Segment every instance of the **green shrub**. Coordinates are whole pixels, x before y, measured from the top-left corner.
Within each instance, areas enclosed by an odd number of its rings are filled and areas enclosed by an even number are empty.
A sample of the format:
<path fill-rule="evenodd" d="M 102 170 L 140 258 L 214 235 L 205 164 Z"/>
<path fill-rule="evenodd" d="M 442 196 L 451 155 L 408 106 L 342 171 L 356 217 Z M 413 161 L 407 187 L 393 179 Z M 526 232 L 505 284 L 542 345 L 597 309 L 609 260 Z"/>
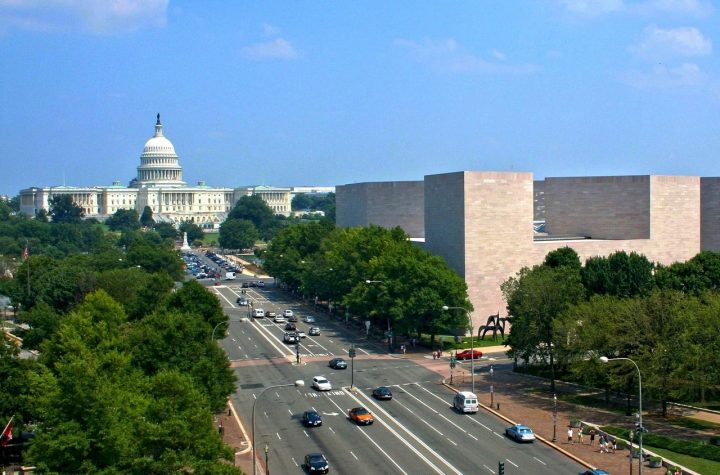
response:
<path fill-rule="evenodd" d="M 650 446 L 661 448 L 677 453 L 714 461 L 720 462 L 720 448 L 706 443 L 687 440 L 681 440 L 659 435 L 651 434 L 643 434 L 644 443 Z M 625 429 L 609 426 L 600 428 L 613 435 L 629 439 L 629 431 Z"/>

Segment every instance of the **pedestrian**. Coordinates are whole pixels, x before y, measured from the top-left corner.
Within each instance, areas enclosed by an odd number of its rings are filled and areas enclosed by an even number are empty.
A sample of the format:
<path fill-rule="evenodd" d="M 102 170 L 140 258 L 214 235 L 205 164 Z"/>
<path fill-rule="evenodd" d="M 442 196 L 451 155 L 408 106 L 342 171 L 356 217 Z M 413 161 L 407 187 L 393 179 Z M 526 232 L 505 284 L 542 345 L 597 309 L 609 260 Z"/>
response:
<path fill-rule="evenodd" d="M 400 346 L 401 350 L 401 351 L 403 355 L 406 353 L 406 347 L 404 344 Z"/>
<path fill-rule="evenodd" d="M 578 440 L 581 445 L 585 442 L 584 441 L 583 427 L 581 426 L 578 431 Z"/>
<path fill-rule="evenodd" d="M 614 454 L 617 450 L 617 438 L 614 438 L 612 441 L 612 448 Z"/>
<path fill-rule="evenodd" d="M 600 443 L 599 441 L 600 447 L 600 453 L 609 453 L 608 442 L 608 440 L 605 434 L 600 435 Z"/>
<path fill-rule="evenodd" d="M 436 359 L 437 354 L 435 350 L 432 351 L 433 360 L 437 360 Z"/>
<path fill-rule="evenodd" d="M 590 435 L 590 445 L 593 446 L 594 446 L 596 432 L 595 429 L 591 429 L 589 433 Z"/>
<path fill-rule="evenodd" d="M 569 427 L 567 432 L 568 442 L 570 444 L 574 443 L 573 440 L 573 428 L 571 427 Z"/>

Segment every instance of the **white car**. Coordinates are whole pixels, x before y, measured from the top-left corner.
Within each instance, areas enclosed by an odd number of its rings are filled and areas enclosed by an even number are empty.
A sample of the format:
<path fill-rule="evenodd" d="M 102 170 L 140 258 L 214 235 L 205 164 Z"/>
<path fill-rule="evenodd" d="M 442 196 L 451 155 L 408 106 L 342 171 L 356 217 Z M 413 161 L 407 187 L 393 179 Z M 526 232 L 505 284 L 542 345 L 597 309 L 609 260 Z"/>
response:
<path fill-rule="evenodd" d="M 287 343 L 295 343 L 297 342 L 297 338 L 295 334 L 296 333 L 286 332 L 284 334 L 284 342 Z"/>
<path fill-rule="evenodd" d="M 306 338 L 306 336 L 305 332 L 301 330 L 297 330 L 296 333 L 299 338 Z"/>
<path fill-rule="evenodd" d="M 312 387 L 320 391 L 328 391 L 332 390 L 331 383 L 325 377 L 321 376 L 313 377 Z"/>
<path fill-rule="evenodd" d="M 292 317 L 293 315 L 293 311 L 289 309 L 285 309 L 287 310 L 284 310 L 284 316 L 287 317 Z"/>
<path fill-rule="evenodd" d="M 304 317 L 304 322 L 307 323 L 315 323 L 316 321 L 314 316 L 309 316 L 309 315 Z"/>
<path fill-rule="evenodd" d="M 286 321 L 285 317 L 282 315 L 276 315 L 274 318 L 274 322 L 277 323 L 285 323 Z"/>

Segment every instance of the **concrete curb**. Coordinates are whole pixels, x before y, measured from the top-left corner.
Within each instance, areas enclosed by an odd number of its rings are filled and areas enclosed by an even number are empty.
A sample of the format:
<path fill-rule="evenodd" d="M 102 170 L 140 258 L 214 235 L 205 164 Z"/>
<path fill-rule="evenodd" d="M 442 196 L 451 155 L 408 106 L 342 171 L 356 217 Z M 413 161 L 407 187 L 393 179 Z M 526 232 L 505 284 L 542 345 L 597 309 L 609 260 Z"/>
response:
<path fill-rule="evenodd" d="M 240 420 L 234 407 L 231 400 L 229 398 L 228 403 L 229 407 L 236 422 L 240 428 L 244 438 L 247 441 L 248 447 L 242 450 L 235 453 L 236 456 L 245 454 L 252 450 L 252 446 L 251 442 L 243 425 Z"/>
<path fill-rule="evenodd" d="M 571 453 L 563 449 L 554 443 L 536 434 L 536 439 L 544 443 L 564 455 L 584 466 L 590 469 L 596 469 L 596 467 Z M 516 424 L 516 422 L 507 417 L 503 414 L 479 402 L 479 406 L 499 418 L 504 420 L 512 425 Z M 446 381 L 443 377 L 441 384 L 456 393 L 460 391 L 446 383 Z"/>

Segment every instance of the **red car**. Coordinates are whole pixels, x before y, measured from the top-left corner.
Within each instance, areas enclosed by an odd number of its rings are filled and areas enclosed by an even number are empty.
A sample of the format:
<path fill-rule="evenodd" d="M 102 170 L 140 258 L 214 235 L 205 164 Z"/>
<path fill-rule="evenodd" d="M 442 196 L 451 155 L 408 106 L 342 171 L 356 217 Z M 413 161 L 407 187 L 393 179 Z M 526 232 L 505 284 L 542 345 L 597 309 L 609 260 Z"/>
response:
<path fill-rule="evenodd" d="M 472 350 L 468 349 L 460 352 L 456 354 L 456 359 L 459 360 L 464 360 L 477 359 L 481 358 L 483 354 L 481 351 L 477 350 Z"/>

